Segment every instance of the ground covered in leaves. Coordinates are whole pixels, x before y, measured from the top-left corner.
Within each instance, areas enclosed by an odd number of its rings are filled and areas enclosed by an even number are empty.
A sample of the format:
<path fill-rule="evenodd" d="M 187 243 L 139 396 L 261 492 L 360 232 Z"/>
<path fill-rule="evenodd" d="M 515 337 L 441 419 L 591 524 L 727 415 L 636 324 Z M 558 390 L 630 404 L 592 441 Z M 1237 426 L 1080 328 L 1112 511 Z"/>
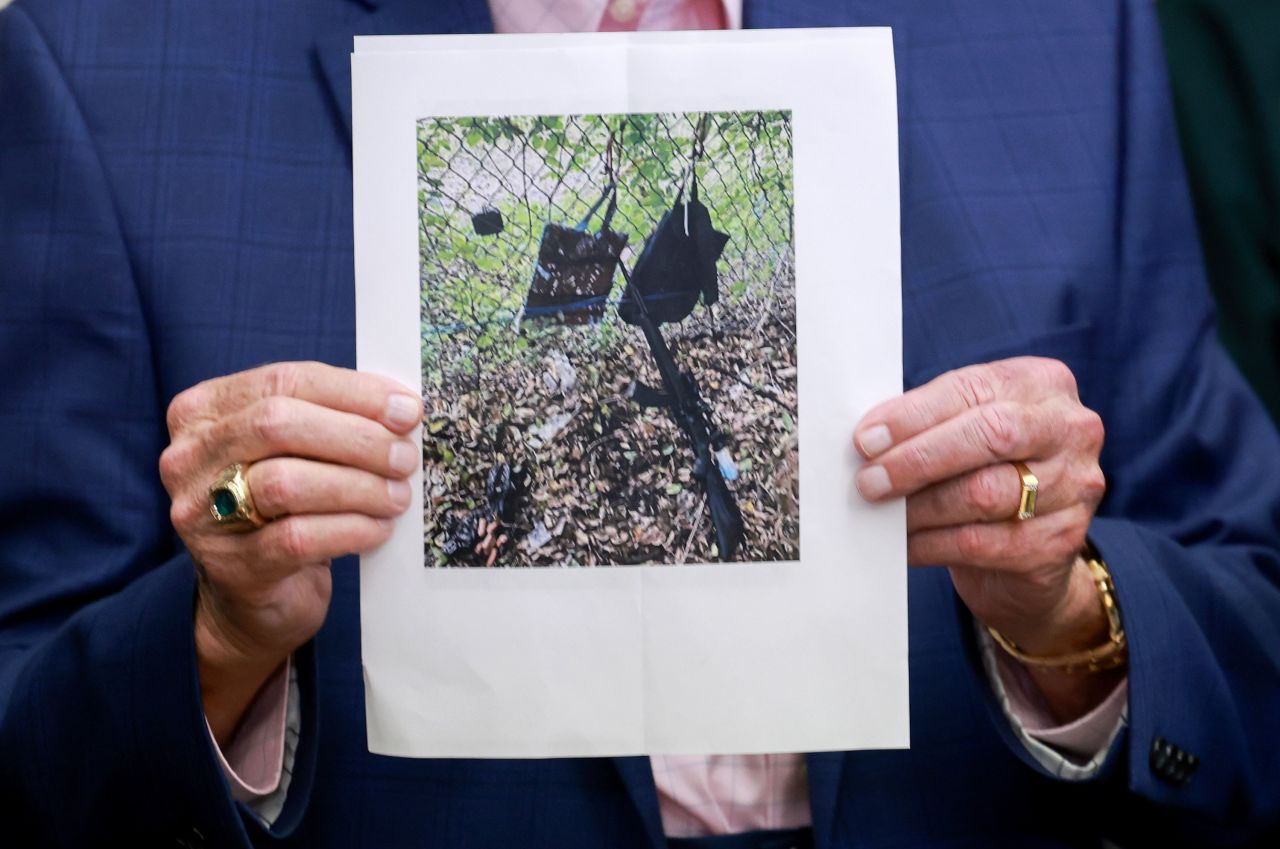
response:
<path fill-rule="evenodd" d="M 446 527 L 485 509 L 485 480 L 496 464 L 507 463 L 523 474 L 524 483 L 502 532 L 507 538 L 492 561 L 495 566 L 583 566 L 616 564 L 714 562 L 719 560 L 705 496 L 691 474 L 694 457 L 689 442 L 663 408 L 643 408 L 628 399 L 628 388 L 636 378 L 657 389 L 662 386 L 642 333 L 613 316 L 598 324 L 508 327 L 486 332 L 483 347 L 470 335 L 432 339 L 423 360 L 427 407 L 424 437 L 426 566 L 484 566 L 490 558 L 470 552 L 445 556 Z M 730 484 L 745 522 L 744 541 L 734 559 L 746 561 L 794 560 L 799 558 L 797 375 L 793 272 L 789 261 L 782 263 L 767 291 L 726 299 L 712 311 L 700 306 L 688 321 L 662 328 L 678 365 L 693 375 L 720 428 L 727 433 L 739 474 Z"/>

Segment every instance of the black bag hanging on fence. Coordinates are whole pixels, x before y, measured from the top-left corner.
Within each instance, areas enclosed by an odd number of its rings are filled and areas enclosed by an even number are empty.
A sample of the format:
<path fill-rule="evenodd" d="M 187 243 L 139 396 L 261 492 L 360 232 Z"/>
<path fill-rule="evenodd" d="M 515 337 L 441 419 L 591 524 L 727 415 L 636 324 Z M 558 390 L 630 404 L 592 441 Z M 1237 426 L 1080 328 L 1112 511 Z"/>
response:
<path fill-rule="evenodd" d="M 574 229 L 555 223 L 544 225 L 537 262 L 523 311 L 525 319 L 548 315 L 568 324 L 582 324 L 602 318 L 620 256 L 629 235 L 612 231 L 609 227 L 616 209 L 616 184 L 611 181 L 580 223 Z M 588 232 L 588 224 L 606 198 L 609 202 L 598 233 Z"/>
<path fill-rule="evenodd" d="M 472 215 L 473 230 L 477 235 L 484 236 L 495 235 L 501 233 L 505 227 L 500 210 L 492 207 L 486 207 Z"/>
<path fill-rule="evenodd" d="M 629 323 L 636 325 L 641 306 L 631 295 L 637 291 L 645 312 L 657 323 L 678 322 L 690 315 L 700 296 L 706 306 L 718 302 L 717 262 L 730 237 L 714 229 L 708 208 L 698 200 L 696 154 L 691 167 L 689 202 L 681 202 L 683 186 L 674 207 L 665 213 L 645 245 L 631 273 L 631 284 L 619 302 L 619 316 Z"/>

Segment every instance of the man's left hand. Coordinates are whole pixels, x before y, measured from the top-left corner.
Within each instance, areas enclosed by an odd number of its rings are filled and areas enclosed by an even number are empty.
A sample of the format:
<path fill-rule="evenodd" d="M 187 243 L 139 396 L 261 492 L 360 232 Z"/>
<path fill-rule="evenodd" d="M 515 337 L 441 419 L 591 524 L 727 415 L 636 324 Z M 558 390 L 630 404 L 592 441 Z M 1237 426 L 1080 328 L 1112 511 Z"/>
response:
<path fill-rule="evenodd" d="M 957 592 L 974 616 L 1033 655 L 1056 657 L 1104 643 L 1108 624 L 1082 552 L 1093 515 L 1106 487 L 1099 461 L 1104 433 L 1101 417 L 1081 403 L 1072 371 L 1058 360 L 1022 357 L 957 369 L 870 410 L 855 429 L 855 446 L 868 461 L 855 478 L 863 497 L 873 502 L 906 496 L 909 564 L 916 566 L 946 565 Z M 1014 463 L 1024 463 L 1040 481 L 1034 518 L 1017 520 L 1023 481 Z"/>

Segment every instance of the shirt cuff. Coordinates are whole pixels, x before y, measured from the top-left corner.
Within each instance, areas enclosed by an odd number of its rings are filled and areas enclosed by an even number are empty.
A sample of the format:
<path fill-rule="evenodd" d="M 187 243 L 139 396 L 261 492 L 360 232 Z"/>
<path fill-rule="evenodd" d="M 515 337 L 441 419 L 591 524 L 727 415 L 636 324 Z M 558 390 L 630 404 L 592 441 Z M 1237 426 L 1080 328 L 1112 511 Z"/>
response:
<path fill-rule="evenodd" d="M 284 769 L 286 728 L 289 702 L 289 690 L 291 675 L 291 657 L 269 678 L 248 709 L 240 725 L 224 750 L 214 742 L 220 765 L 230 785 L 233 798 L 242 802 L 254 802 L 270 795 L 279 790 Z"/>
<path fill-rule="evenodd" d="M 1127 699 L 1127 676 L 1118 683 L 1104 700 L 1087 713 L 1068 723 L 1057 725 L 1034 682 L 1023 666 L 1003 652 L 996 651 L 997 672 L 1009 702 L 1009 707 L 1029 735 L 1083 761 L 1091 758 L 1104 749 L 1123 712 Z"/>
<path fill-rule="evenodd" d="M 1041 694 L 1025 669 L 997 647 L 983 627 L 977 625 L 984 667 L 991 686 L 1015 734 L 1041 766 L 1061 778 L 1068 780 L 1086 780 L 1096 775 L 1120 732 L 1127 723 L 1127 675 L 1100 704 L 1084 715 L 1066 724 L 1056 724 Z"/>

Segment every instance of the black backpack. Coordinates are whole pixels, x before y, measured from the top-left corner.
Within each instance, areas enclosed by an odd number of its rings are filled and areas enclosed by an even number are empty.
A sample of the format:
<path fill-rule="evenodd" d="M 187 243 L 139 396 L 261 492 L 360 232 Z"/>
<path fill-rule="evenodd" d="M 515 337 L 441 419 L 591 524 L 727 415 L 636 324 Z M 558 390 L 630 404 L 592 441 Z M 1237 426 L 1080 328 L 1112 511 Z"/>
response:
<path fill-rule="evenodd" d="M 688 202 L 680 202 L 684 192 L 682 187 L 675 206 L 664 214 L 653 233 L 648 239 L 631 273 L 631 284 L 620 299 L 618 310 L 621 319 L 635 325 L 642 309 L 655 323 L 678 322 L 690 315 L 700 295 L 705 306 L 718 302 L 717 262 L 730 237 L 714 229 L 708 208 L 699 201 L 695 169 L 691 176 L 691 188 Z"/>

